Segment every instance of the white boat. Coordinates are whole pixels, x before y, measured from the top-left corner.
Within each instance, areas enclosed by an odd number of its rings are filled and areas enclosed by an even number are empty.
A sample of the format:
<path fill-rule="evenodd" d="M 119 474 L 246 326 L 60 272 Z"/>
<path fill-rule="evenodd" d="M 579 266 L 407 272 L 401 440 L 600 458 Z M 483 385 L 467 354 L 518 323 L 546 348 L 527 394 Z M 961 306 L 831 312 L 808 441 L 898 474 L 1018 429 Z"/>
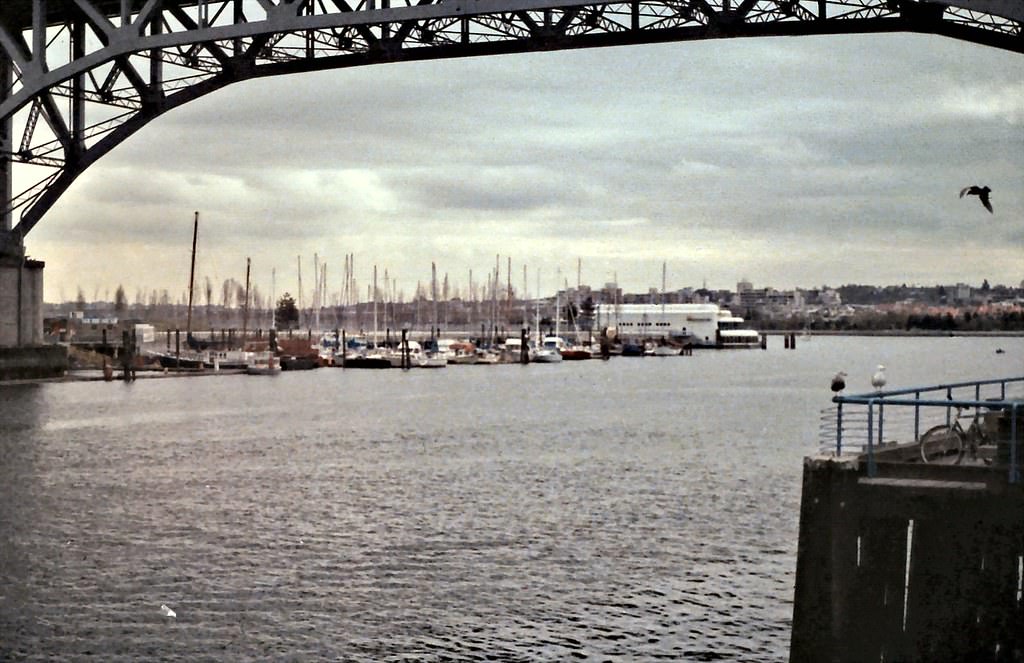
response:
<path fill-rule="evenodd" d="M 679 356 L 682 348 L 665 344 L 667 345 L 653 345 L 650 349 L 650 351 L 645 353 L 655 357 L 672 356 Z"/>
<path fill-rule="evenodd" d="M 405 349 L 400 344 L 398 347 L 390 349 L 386 354 L 393 368 L 403 368 L 406 364 L 403 363 L 406 353 L 408 356 L 407 366 L 412 367 L 418 367 L 424 358 L 422 347 L 417 341 L 407 340 Z"/>
<path fill-rule="evenodd" d="M 411 368 L 442 368 L 447 366 L 449 360 L 445 356 L 435 353 L 425 353 L 420 343 L 416 341 L 407 340 L 405 349 L 401 346 L 392 349 L 386 354 L 393 368 L 402 368 L 405 355 L 409 355 L 407 366 Z"/>
<path fill-rule="evenodd" d="M 253 353 L 241 350 L 211 350 L 205 352 L 206 358 L 204 362 L 207 366 L 222 370 L 239 370 L 246 369 L 252 360 Z"/>
<path fill-rule="evenodd" d="M 718 318 L 718 330 L 716 338 L 716 347 L 723 348 L 757 348 L 761 346 L 761 335 L 758 331 L 744 327 L 744 318 L 730 315 L 725 315 Z"/>
<path fill-rule="evenodd" d="M 477 363 L 477 355 L 475 346 L 469 342 L 453 342 L 448 344 L 448 351 L 447 360 L 449 364 L 464 365 L 471 365 Z"/>
<path fill-rule="evenodd" d="M 564 340 L 557 336 L 548 336 L 543 339 L 542 345 L 533 353 L 531 361 L 537 363 L 557 363 L 563 361 L 561 350 L 565 345 Z"/>
<path fill-rule="evenodd" d="M 422 358 L 418 366 L 421 368 L 446 368 L 448 365 L 448 358 L 442 354 L 436 353 L 427 353 Z"/>
<path fill-rule="evenodd" d="M 531 357 L 531 362 L 538 363 L 558 363 L 563 361 L 562 355 L 556 350 L 545 348 L 540 348 L 535 351 Z"/>
<path fill-rule="evenodd" d="M 501 363 L 521 363 L 522 359 L 523 345 L 521 337 L 508 337 L 503 344 L 499 357 Z M 530 352 L 529 346 L 527 346 L 527 360 L 529 360 Z"/>
<path fill-rule="evenodd" d="M 280 361 L 273 353 L 268 351 L 268 352 L 253 353 L 249 363 L 246 367 L 246 373 L 250 375 L 277 375 L 283 370 Z"/>
<path fill-rule="evenodd" d="M 500 363 L 500 355 L 496 352 L 492 350 L 478 349 L 476 351 L 476 364 L 495 364 Z"/>

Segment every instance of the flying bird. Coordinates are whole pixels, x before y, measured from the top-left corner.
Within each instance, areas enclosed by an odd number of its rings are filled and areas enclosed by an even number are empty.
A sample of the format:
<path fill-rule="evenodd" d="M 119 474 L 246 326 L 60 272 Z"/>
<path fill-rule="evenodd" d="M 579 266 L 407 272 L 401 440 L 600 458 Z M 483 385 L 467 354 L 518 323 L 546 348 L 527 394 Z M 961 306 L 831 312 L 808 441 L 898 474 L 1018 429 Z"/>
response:
<path fill-rule="evenodd" d="M 877 391 L 881 391 L 882 387 L 886 384 L 885 366 L 880 364 L 879 364 L 871 379 L 871 384 Z"/>
<path fill-rule="evenodd" d="M 831 384 L 831 390 L 837 393 L 842 392 L 845 388 L 846 384 L 845 379 L 847 375 L 845 372 L 839 371 L 833 378 Z"/>
<path fill-rule="evenodd" d="M 160 607 L 161 614 L 166 617 L 171 618 L 176 618 L 176 612 L 170 608 L 166 604 L 162 604 Z"/>
<path fill-rule="evenodd" d="M 988 186 L 980 187 L 976 185 L 963 188 L 960 192 L 960 198 L 962 198 L 966 195 L 977 195 L 979 198 L 983 206 L 991 213 L 993 213 L 993 209 L 990 202 L 989 197 L 991 190 Z"/>

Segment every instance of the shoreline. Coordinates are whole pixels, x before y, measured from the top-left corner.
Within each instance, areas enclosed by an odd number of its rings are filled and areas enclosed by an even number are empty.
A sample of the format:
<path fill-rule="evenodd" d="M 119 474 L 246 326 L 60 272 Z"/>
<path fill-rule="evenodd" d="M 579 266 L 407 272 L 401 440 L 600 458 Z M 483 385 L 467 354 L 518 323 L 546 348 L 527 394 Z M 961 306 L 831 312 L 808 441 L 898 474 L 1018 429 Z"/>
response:
<path fill-rule="evenodd" d="M 785 330 L 767 329 L 759 332 L 768 336 L 790 335 L 803 336 L 858 336 L 915 337 L 1006 337 L 1010 338 L 1024 337 L 1024 330 L 977 331 L 959 330 L 820 330 Z"/>

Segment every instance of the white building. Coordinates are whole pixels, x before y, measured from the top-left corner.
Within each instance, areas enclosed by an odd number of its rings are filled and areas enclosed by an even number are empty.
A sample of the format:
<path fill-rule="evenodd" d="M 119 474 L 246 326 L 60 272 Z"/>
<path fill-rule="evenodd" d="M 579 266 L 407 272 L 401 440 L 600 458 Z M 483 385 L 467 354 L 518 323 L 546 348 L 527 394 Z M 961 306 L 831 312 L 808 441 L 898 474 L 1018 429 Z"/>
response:
<path fill-rule="evenodd" d="M 700 304 L 600 304 L 596 307 L 595 329 L 607 329 L 622 337 L 647 338 L 665 337 L 691 343 L 696 347 L 760 347 L 761 337 L 756 330 L 743 328 L 743 319 L 732 315 L 730 311 L 715 304 Z"/>

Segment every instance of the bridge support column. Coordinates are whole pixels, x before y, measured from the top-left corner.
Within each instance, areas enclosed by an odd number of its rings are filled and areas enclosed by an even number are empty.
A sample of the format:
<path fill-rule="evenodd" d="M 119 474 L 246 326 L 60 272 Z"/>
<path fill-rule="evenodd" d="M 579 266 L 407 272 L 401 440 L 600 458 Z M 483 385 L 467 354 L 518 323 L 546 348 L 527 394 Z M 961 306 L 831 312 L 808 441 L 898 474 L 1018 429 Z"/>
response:
<path fill-rule="evenodd" d="M 13 194 L 13 163 L 10 156 L 13 152 L 13 115 L 0 119 L 0 347 L 9 346 L 20 347 L 41 344 L 43 323 L 43 271 L 44 263 L 26 258 L 22 237 L 12 230 L 13 226 L 12 198 Z M 7 56 L 0 52 L 0 101 L 6 97 L 13 83 L 13 64 Z"/>
<path fill-rule="evenodd" d="M 11 232 L 13 213 L 11 207 L 13 192 L 13 163 L 9 155 L 13 153 L 13 115 L 6 117 L 0 117 L 0 234 L 5 234 Z M 11 59 L 0 51 L 0 102 L 6 99 L 13 83 L 13 65 Z M 5 236 L 0 235 L 0 247 L 9 239 Z"/>
<path fill-rule="evenodd" d="M 0 243 L 0 346 L 19 346 L 38 345 L 42 344 L 43 312 L 43 262 L 26 258 L 23 246 L 20 242 L 14 241 L 11 233 L 6 233 L 8 241 Z"/>

